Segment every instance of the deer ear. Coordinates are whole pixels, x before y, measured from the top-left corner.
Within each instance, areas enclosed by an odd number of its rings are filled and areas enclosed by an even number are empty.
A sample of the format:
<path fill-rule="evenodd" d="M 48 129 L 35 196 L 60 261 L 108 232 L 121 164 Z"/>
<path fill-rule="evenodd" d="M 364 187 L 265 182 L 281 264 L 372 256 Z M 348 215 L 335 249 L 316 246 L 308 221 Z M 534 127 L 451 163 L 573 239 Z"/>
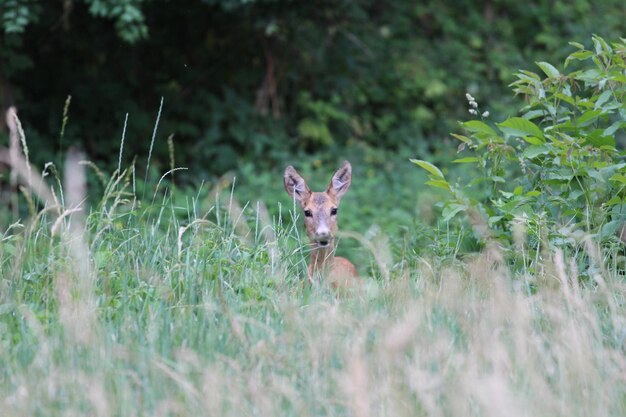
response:
<path fill-rule="evenodd" d="M 307 199 L 311 192 L 305 181 L 299 173 L 292 166 L 288 166 L 285 170 L 284 177 L 284 185 L 287 192 L 291 197 L 296 199 L 300 203 Z"/>
<path fill-rule="evenodd" d="M 335 194 L 335 196 L 339 198 L 343 196 L 348 190 L 351 184 L 352 170 L 351 165 L 348 161 L 344 161 L 342 167 L 334 174 L 328 187 L 327 192 Z"/>

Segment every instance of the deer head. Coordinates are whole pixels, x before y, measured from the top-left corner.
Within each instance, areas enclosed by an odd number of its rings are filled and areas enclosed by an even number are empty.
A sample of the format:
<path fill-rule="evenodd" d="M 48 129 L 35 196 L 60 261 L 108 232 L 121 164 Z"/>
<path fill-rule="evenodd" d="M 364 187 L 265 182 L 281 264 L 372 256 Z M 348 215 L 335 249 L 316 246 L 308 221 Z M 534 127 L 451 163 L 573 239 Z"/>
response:
<path fill-rule="evenodd" d="M 287 167 L 284 174 L 284 185 L 288 194 L 298 202 L 303 211 L 307 235 L 313 244 L 319 247 L 326 247 L 332 244 L 336 233 L 338 229 L 337 222 L 338 209 L 341 198 L 349 189 L 352 175 L 351 166 L 348 161 L 344 161 L 342 167 L 335 172 L 326 190 L 322 192 L 311 192 L 302 176 L 291 166 Z"/>

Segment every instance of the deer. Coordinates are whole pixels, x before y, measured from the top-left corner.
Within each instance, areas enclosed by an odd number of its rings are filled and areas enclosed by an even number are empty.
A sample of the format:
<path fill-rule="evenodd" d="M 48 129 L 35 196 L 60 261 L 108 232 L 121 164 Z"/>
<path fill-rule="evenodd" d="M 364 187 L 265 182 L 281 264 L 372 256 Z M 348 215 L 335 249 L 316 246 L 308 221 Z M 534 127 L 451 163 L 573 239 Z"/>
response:
<path fill-rule="evenodd" d="M 355 266 L 346 258 L 335 256 L 335 239 L 338 229 L 338 210 L 341 199 L 351 186 L 352 170 L 351 165 L 348 161 L 344 161 L 341 167 L 334 174 L 326 190 L 322 192 L 311 192 L 306 182 L 293 166 L 287 166 L 284 173 L 284 185 L 287 192 L 302 208 L 307 235 L 310 241 L 311 255 L 308 271 L 308 283 L 313 284 L 319 280 L 323 279 L 335 289 L 342 290 L 360 285 L 361 281 Z"/>

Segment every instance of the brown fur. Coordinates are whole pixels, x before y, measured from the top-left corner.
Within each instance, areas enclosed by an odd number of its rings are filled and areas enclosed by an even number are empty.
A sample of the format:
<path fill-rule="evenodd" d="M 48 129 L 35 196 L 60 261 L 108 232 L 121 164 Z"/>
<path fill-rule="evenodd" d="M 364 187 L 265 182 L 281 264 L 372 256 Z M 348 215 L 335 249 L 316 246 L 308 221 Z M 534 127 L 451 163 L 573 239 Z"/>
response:
<path fill-rule="evenodd" d="M 305 181 L 292 166 L 288 166 L 285 171 L 284 178 L 285 189 L 300 205 L 303 211 L 307 235 L 311 242 L 311 260 L 309 266 L 309 280 L 311 284 L 321 278 L 325 280 L 336 289 L 343 289 L 359 285 L 361 281 L 354 265 L 348 260 L 342 257 L 335 257 L 335 248 L 334 241 L 338 227 L 337 223 L 338 211 L 335 215 L 332 210 L 337 210 L 342 196 L 347 192 L 351 183 L 351 165 L 346 160 L 340 169 L 334 174 L 328 187 L 325 192 L 311 192 Z"/>

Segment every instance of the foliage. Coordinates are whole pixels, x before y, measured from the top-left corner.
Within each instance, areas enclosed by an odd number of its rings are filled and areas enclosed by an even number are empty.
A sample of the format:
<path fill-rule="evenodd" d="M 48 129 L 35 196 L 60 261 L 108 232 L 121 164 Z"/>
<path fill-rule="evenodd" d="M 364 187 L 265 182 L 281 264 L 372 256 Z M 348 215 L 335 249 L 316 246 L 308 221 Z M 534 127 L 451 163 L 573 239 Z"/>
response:
<path fill-rule="evenodd" d="M 459 186 L 450 184 L 439 169 L 425 161 L 413 161 L 429 172 L 430 184 L 450 191 L 454 197 L 445 203 L 444 218 L 449 220 L 459 213 L 477 210 L 484 215 L 497 238 L 510 242 L 516 239 L 516 231 L 520 226 L 530 234 L 532 246 L 537 249 L 543 245 L 576 247 L 587 237 L 583 232 L 605 242 L 614 241 L 626 221 L 626 164 L 622 149 L 626 140 L 626 40 L 610 43 L 598 36 L 593 36 L 593 48 L 587 50 L 582 44 L 571 43 L 577 50 L 569 55 L 561 70 L 547 62 L 536 62 L 543 74 L 522 70 L 516 74 L 516 80 L 511 84 L 516 94 L 525 96 L 526 104 L 521 110 L 521 117 L 510 117 L 495 125 L 482 118 L 460 123 L 466 134 L 453 134 L 461 143 L 459 150 L 472 152 L 470 156 L 460 158 L 452 162 L 474 164 L 483 174 L 470 181 L 469 186 L 486 185 L 486 195 L 481 199 L 475 198 L 476 193 L 462 192 Z M 477 109 L 478 105 L 472 95 L 467 95 L 472 109 Z"/>
<path fill-rule="evenodd" d="M 118 35 L 127 42 L 132 43 L 146 37 L 148 33 L 144 20 L 144 16 L 140 8 L 140 4 L 144 0 L 82 0 L 89 8 L 90 14 L 97 17 L 110 18 L 115 20 L 115 25 Z M 7 34 L 19 34 L 24 33 L 28 25 L 38 23 L 38 17 L 45 5 L 33 0 L 4 0 L 0 7 L 1 16 L 0 27 Z M 63 3 L 63 18 L 67 19 L 73 5 L 74 0 L 70 0 Z"/>
<path fill-rule="evenodd" d="M 128 112 L 128 155 L 144 155 L 160 98 L 164 97 L 164 112 L 154 152 L 156 166 L 167 166 L 168 150 L 164 139 L 173 133 L 179 161 L 205 175 L 220 175 L 244 162 L 256 161 L 260 170 L 271 168 L 295 153 L 341 149 L 355 142 L 388 149 L 435 150 L 447 144 L 440 139 L 466 111 L 460 96 L 465 90 L 489 99 L 493 116 L 510 113 L 512 106 L 502 86 L 511 81 L 511 73 L 532 59 L 554 62 L 564 57 L 564 39 L 583 38 L 601 26 L 604 36 L 616 37 L 623 28 L 623 2 L 619 0 L 562 2 L 497 0 L 484 3 L 469 1 L 400 1 L 302 2 L 266 0 L 145 1 L 133 0 L 76 0 L 52 2 L 37 0 L 9 0 L 0 4 L 0 58 L 0 108 L 14 103 L 23 114 L 39 165 L 57 158 L 71 145 L 81 145 L 94 160 L 114 166 L 118 140 L 124 118 Z M 47 133 L 60 130 L 62 108 L 68 95 L 73 96 L 64 140 L 49 137 Z"/>
<path fill-rule="evenodd" d="M 124 40 L 130 43 L 136 42 L 147 37 L 148 31 L 143 14 L 139 6 L 144 0 L 84 0 L 89 6 L 89 12 L 94 16 L 114 19 L 117 33 Z"/>
<path fill-rule="evenodd" d="M 1 26 L 4 30 L 5 33 L 23 33 L 27 25 L 33 21 L 36 21 L 36 12 L 37 8 L 31 7 L 30 8 L 27 0 L 5 0 L 1 6 L 0 11 L 2 17 Z"/>

